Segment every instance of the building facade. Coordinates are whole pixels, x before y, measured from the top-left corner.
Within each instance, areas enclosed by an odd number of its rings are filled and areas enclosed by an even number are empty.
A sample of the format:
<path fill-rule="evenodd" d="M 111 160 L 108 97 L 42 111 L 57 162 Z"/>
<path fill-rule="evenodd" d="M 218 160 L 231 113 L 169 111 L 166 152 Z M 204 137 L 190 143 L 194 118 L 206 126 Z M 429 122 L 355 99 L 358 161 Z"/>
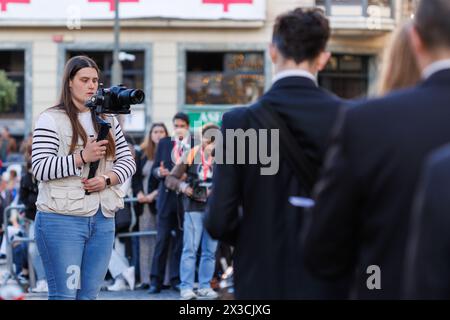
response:
<path fill-rule="evenodd" d="M 156 16 L 141 17 L 154 0 L 133 0 L 120 4 L 120 12 L 130 16 L 121 20 L 121 56 L 124 84 L 129 87 L 142 88 L 146 94 L 145 104 L 132 107 L 132 115 L 124 117 L 125 130 L 139 138 L 144 135 L 151 122 L 162 121 L 170 126 L 172 115 L 179 110 L 188 112 L 192 120 L 219 122 L 224 111 L 239 105 L 251 103 L 270 87 L 273 73 L 268 52 L 268 47 L 274 21 L 278 14 L 299 6 L 305 7 L 320 6 L 330 18 L 333 32 L 329 47 L 333 55 L 326 69 L 319 76 L 320 84 L 341 96 L 351 98 L 370 94 L 377 76 L 379 54 L 385 46 L 388 36 L 399 23 L 410 16 L 414 5 L 414 0 L 209 0 L 183 0 L 178 10 L 163 11 L 175 5 L 170 0 L 170 5 L 160 7 Z M 9 78 L 18 82 L 18 101 L 10 110 L 0 116 L 0 126 L 7 125 L 14 134 L 19 136 L 30 133 L 39 114 L 57 101 L 64 64 L 72 55 L 85 54 L 95 59 L 102 71 L 101 79 L 105 87 L 110 86 L 113 44 L 113 0 L 73 0 L 69 3 L 83 3 L 80 9 L 77 5 L 70 7 L 60 16 L 56 12 L 62 9 L 49 7 L 48 0 L 29 0 L 19 4 L 6 0 L 0 0 L 0 70 L 5 70 Z M 48 4 L 40 8 L 39 19 L 26 14 L 26 5 Z M 104 16 L 96 16 L 102 9 L 106 12 Z"/>

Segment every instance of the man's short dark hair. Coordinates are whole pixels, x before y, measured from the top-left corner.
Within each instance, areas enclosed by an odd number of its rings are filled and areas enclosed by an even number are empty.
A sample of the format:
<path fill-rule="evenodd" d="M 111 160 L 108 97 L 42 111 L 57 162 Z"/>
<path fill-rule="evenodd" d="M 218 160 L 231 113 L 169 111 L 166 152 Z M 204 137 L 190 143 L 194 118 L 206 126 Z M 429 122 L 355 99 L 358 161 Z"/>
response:
<path fill-rule="evenodd" d="M 450 0 L 422 0 L 419 4 L 415 17 L 415 27 L 425 45 L 428 49 L 445 48 L 450 48 Z"/>
<path fill-rule="evenodd" d="M 178 119 L 184 121 L 189 125 L 190 125 L 190 123 L 189 118 L 187 114 L 182 112 L 179 112 L 175 114 L 172 120 L 173 123 L 176 119 Z"/>
<path fill-rule="evenodd" d="M 286 59 L 292 59 L 298 64 L 306 60 L 310 61 L 317 57 L 320 53 L 324 51 L 330 36 L 330 31 L 329 22 L 322 10 L 317 8 L 311 9 L 304 9 L 299 8 L 281 15 L 277 17 L 273 30 L 272 42 Z"/>
<path fill-rule="evenodd" d="M 206 132 L 213 129 L 218 130 L 220 130 L 220 127 L 217 125 L 213 123 L 209 123 L 205 124 L 202 128 L 202 136 L 204 136 Z"/>

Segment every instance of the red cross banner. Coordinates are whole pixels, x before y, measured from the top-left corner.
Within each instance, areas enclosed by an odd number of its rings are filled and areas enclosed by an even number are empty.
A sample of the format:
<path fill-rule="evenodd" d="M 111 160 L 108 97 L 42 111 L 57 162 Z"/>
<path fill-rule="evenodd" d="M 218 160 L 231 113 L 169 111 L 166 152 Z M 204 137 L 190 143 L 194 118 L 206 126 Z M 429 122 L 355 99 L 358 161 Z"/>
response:
<path fill-rule="evenodd" d="M 20 3 L 29 4 L 30 2 L 30 0 L 0 0 L 0 11 L 4 11 L 3 12 L 7 11 L 8 5 L 13 3 L 15 4 Z"/>
<path fill-rule="evenodd" d="M 111 11 L 115 11 L 115 0 L 88 0 L 90 3 L 95 2 L 99 3 L 100 2 L 109 3 L 110 12 Z M 128 3 L 132 2 L 137 3 L 140 1 L 138 0 L 119 0 L 119 5 L 120 7 L 120 3 Z"/>
<path fill-rule="evenodd" d="M 260 21 L 266 19 L 266 0 L 140 0 L 119 0 L 119 11 L 121 19 L 143 19 L 147 18 L 158 19 L 211 20 L 237 20 Z M 31 22 L 35 23 L 40 21 L 53 24 L 75 18 L 73 14 L 78 14 L 80 20 L 102 20 L 114 18 L 115 0 L 0 0 L 0 21 L 13 21 L 22 20 L 25 24 Z"/>
<path fill-rule="evenodd" d="M 253 0 L 203 0 L 203 3 L 216 4 L 224 5 L 223 6 L 223 11 L 225 12 L 229 12 L 229 6 L 232 4 L 253 4 Z"/>

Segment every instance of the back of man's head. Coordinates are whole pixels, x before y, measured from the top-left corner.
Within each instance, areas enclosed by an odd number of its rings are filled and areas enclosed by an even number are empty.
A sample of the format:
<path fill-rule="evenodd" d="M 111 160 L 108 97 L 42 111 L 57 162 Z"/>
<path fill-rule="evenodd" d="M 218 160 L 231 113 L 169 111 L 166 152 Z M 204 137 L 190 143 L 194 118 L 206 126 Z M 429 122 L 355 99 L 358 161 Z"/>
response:
<path fill-rule="evenodd" d="M 450 49 L 450 0 L 421 0 L 418 7 L 415 17 L 415 27 L 422 41 L 427 48 L 428 49 Z"/>
<path fill-rule="evenodd" d="M 330 36 L 330 31 L 329 22 L 321 9 L 306 9 L 299 8 L 281 15 L 277 17 L 273 30 L 272 42 L 277 48 L 284 58 L 294 60 L 297 65 L 304 61 L 310 61 L 318 57 L 320 53 L 324 51 Z"/>

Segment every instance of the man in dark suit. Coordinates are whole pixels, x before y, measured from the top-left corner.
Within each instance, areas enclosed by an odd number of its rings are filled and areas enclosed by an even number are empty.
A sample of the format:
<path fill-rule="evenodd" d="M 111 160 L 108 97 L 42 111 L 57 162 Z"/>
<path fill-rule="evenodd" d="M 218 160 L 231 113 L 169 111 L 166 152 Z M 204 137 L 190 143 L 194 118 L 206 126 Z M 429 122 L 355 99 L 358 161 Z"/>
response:
<path fill-rule="evenodd" d="M 157 213 L 157 237 L 154 255 L 152 262 L 151 273 L 151 285 L 148 293 L 159 293 L 164 281 L 165 269 L 170 242 L 171 244 L 171 252 L 169 273 L 172 289 L 179 290 L 179 269 L 183 238 L 181 228 L 179 213 L 182 208 L 177 194 L 164 186 L 164 179 L 168 176 L 174 165 L 190 148 L 192 143 L 189 134 L 189 119 L 187 115 L 180 112 L 175 115 L 173 119 L 173 123 L 175 131 L 174 137 L 167 137 L 160 140 L 155 157 L 154 163 L 151 171 L 153 176 L 149 180 L 149 189 L 151 192 L 155 185 L 159 185 L 158 196 L 156 205 Z M 171 236 L 172 232 L 176 233 L 174 237 Z M 156 178 L 160 183 L 155 183 Z"/>
<path fill-rule="evenodd" d="M 233 164 L 227 161 L 223 164 L 217 162 L 213 182 L 213 188 L 205 221 L 206 228 L 214 238 L 227 242 L 235 246 L 234 261 L 235 296 L 239 299 L 287 299 L 340 298 L 335 287 L 320 282 L 310 276 L 304 268 L 300 239 L 304 215 L 303 209 L 291 205 L 288 197 L 303 194 L 299 181 L 281 152 L 270 156 L 279 156 L 278 173 L 270 175 L 261 175 L 262 164 Z M 229 150 L 225 135 L 234 129 L 242 129 L 248 132 L 261 127 L 249 113 L 258 113 L 269 104 L 280 117 L 306 155 L 312 167 L 316 169 L 321 166 L 330 132 L 337 115 L 341 100 L 319 88 L 315 74 L 324 67 L 330 55 L 325 49 L 330 33 L 328 21 L 321 11 L 296 9 L 277 18 L 274 28 L 270 54 L 275 67 L 275 75 L 271 89 L 255 104 L 249 107 L 237 108 L 225 114 L 222 120 L 222 131 L 225 142 L 222 149 L 217 144 L 216 149 L 223 150 L 225 160 L 233 151 L 236 156 L 243 152 L 248 156 L 252 142 L 248 142 L 243 149 Z"/>
<path fill-rule="evenodd" d="M 450 140 L 450 110 L 449 106 L 450 96 L 450 2 L 446 0 L 428 0 L 420 3 L 410 35 L 413 51 L 423 73 L 423 80 L 417 87 L 396 92 L 383 98 L 368 101 L 348 110 L 342 120 L 334 145 L 330 148 L 323 175 L 316 188 L 316 202 L 308 235 L 305 242 L 306 262 L 312 272 L 324 278 L 335 279 L 345 275 L 352 275 L 352 297 L 362 299 L 400 299 L 403 284 L 405 248 L 413 198 L 419 174 L 426 156 L 430 151 Z"/>
<path fill-rule="evenodd" d="M 405 267 L 405 299 L 450 299 L 450 260 L 449 256 L 450 240 L 450 199 L 449 195 L 450 185 L 450 145 L 448 144 L 432 153 L 425 165 L 423 174 L 414 204 L 409 233 L 409 237 Z"/>

